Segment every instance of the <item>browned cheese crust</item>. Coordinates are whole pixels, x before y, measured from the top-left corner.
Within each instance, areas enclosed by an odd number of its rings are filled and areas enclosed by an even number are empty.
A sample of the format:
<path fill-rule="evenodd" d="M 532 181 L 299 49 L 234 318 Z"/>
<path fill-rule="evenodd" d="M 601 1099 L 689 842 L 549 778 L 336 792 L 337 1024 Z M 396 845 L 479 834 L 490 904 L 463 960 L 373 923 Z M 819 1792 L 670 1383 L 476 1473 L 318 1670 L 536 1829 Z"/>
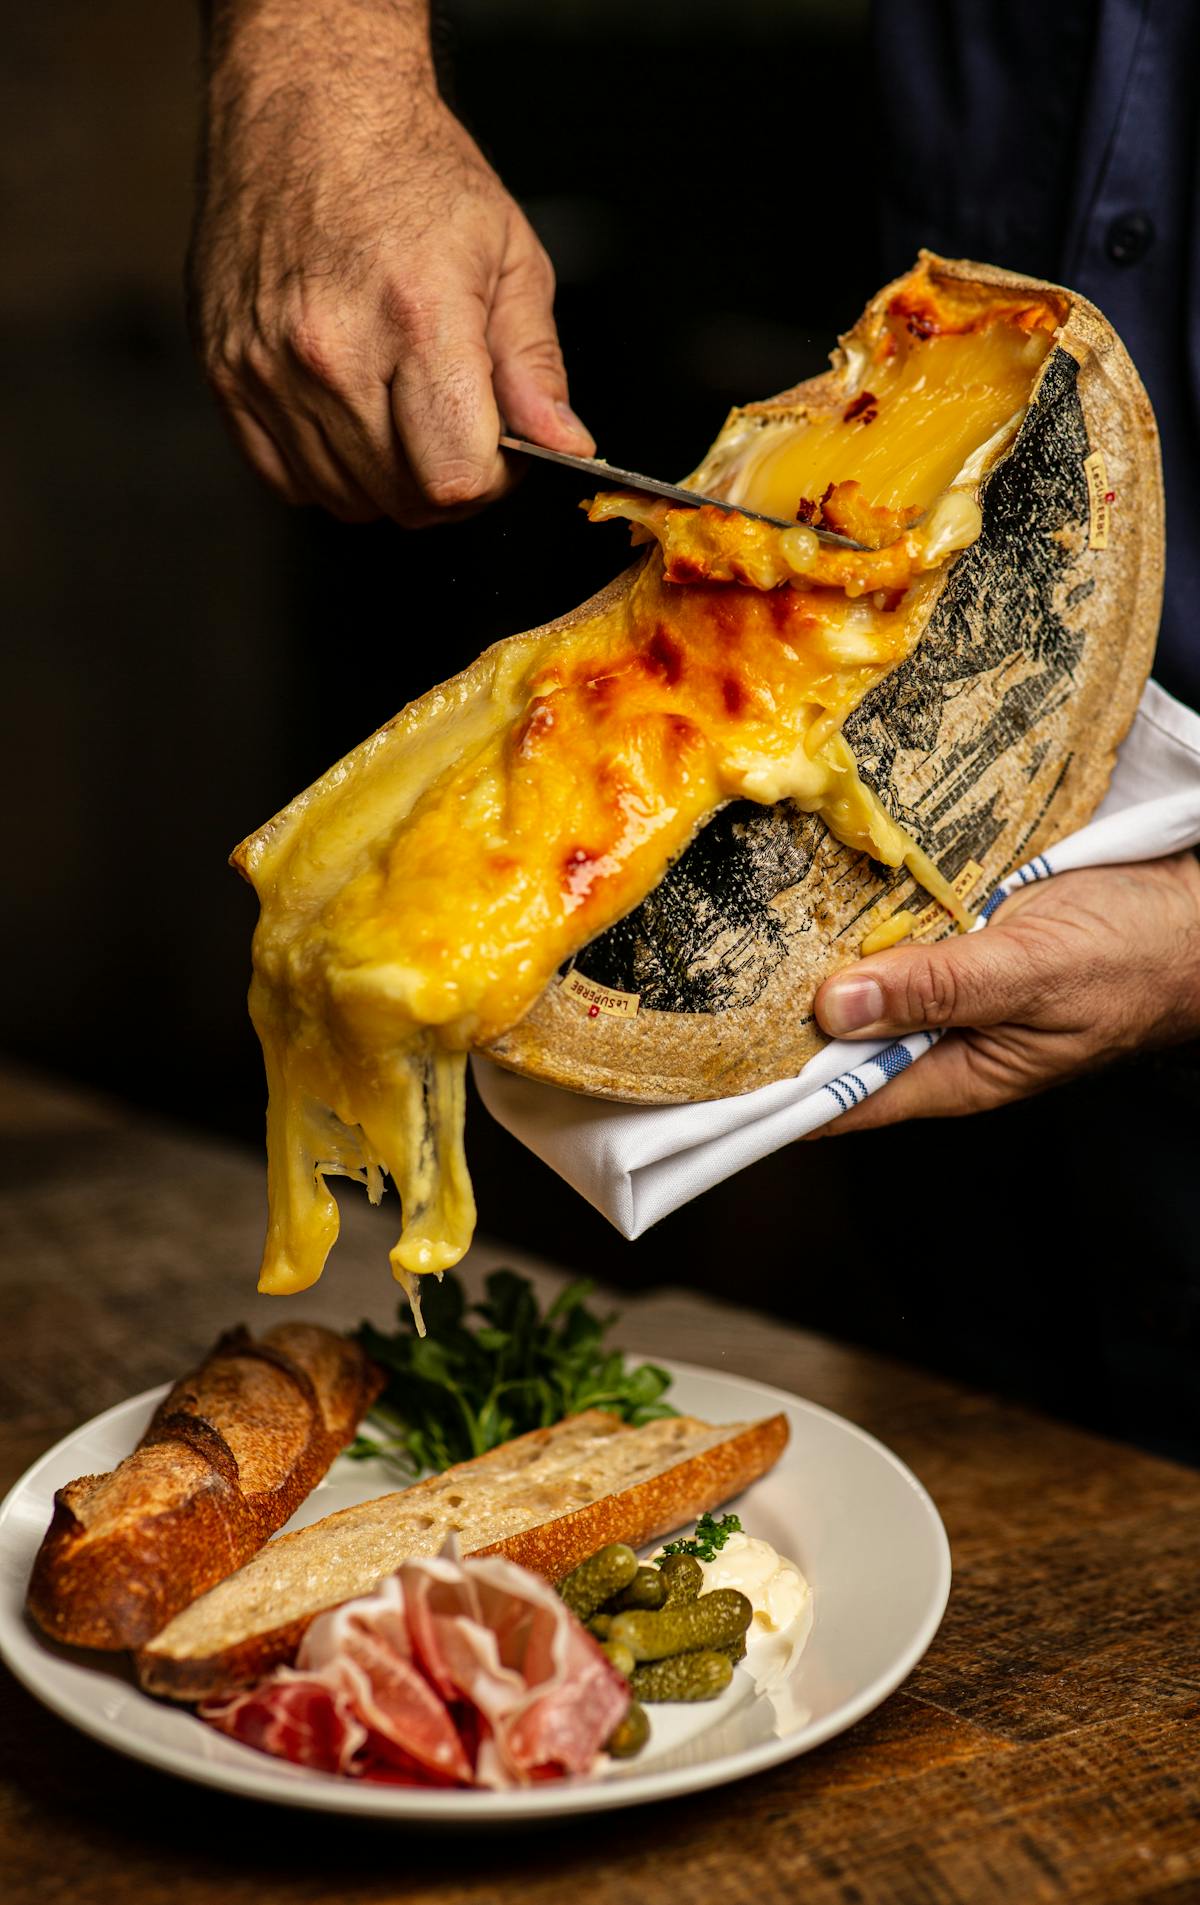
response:
<path fill-rule="evenodd" d="M 327 1330 L 297 1322 L 278 1326 L 256 1343 L 241 1327 L 223 1335 L 203 1363 L 171 1389 L 133 1453 L 110 1474 L 81 1477 L 57 1491 L 52 1521 L 35 1560 L 28 1589 L 27 1608 L 46 1633 L 61 1643 L 108 1650 L 134 1648 L 149 1639 L 182 1608 L 242 1565 L 287 1520 L 329 1468 L 381 1388 L 383 1379 L 356 1344 Z"/>

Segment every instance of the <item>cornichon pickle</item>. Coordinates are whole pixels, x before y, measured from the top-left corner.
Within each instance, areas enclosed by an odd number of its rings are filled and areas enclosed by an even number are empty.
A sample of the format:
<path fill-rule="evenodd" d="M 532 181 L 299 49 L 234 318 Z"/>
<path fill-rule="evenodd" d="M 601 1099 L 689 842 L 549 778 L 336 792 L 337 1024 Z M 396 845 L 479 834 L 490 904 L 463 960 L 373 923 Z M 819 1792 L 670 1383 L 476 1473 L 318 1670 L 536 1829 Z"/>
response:
<path fill-rule="evenodd" d="M 607 1641 L 614 1615 L 600 1611 L 587 1620 L 586 1625 L 589 1632 L 600 1641 Z"/>
<path fill-rule="evenodd" d="M 631 1582 L 607 1602 L 607 1612 L 616 1613 L 632 1609 L 657 1610 L 664 1606 L 667 1600 L 667 1584 L 656 1567 L 640 1565 Z"/>
<path fill-rule="evenodd" d="M 604 1641 L 602 1645 L 602 1649 L 612 1664 L 625 1678 L 629 1678 L 636 1664 L 629 1648 L 621 1643 L 613 1641 Z"/>
<path fill-rule="evenodd" d="M 715 1698 L 728 1686 L 734 1669 L 727 1654 L 714 1651 L 700 1651 L 657 1660 L 636 1667 L 630 1679 L 631 1688 L 637 1700 L 649 1703 L 705 1700 Z"/>
<path fill-rule="evenodd" d="M 744 1634 L 735 1641 L 717 1650 L 727 1655 L 732 1664 L 736 1664 L 744 1658 L 747 1652 L 747 1642 Z"/>
<path fill-rule="evenodd" d="M 565 1603 L 578 1618 L 585 1621 L 616 1593 L 629 1584 L 637 1572 L 638 1564 L 633 1550 L 625 1544 L 613 1542 L 581 1563 L 560 1582 L 558 1590 Z"/>
<path fill-rule="evenodd" d="M 678 1654 L 727 1646 L 744 1634 L 751 1621 L 753 1608 L 747 1597 L 736 1589 L 718 1589 L 682 1606 L 666 1608 L 660 1611 L 631 1611 L 615 1615 L 608 1636 L 627 1645 L 637 1661 L 657 1660 Z"/>
<path fill-rule="evenodd" d="M 697 1599 L 702 1591 L 704 1580 L 703 1570 L 698 1560 L 692 1555 L 680 1553 L 666 1556 L 659 1566 L 660 1577 L 666 1582 L 666 1596 L 663 1606 L 670 1607 L 684 1605 Z"/>
<path fill-rule="evenodd" d="M 648 1740 L 650 1729 L 648 1717 L 640 1705 L 634 1700 L 625 1717 L 615 1730 L 607 1744 L 607 1752 L 619 1758 L 633 1757 L 640 1752 Z"/>

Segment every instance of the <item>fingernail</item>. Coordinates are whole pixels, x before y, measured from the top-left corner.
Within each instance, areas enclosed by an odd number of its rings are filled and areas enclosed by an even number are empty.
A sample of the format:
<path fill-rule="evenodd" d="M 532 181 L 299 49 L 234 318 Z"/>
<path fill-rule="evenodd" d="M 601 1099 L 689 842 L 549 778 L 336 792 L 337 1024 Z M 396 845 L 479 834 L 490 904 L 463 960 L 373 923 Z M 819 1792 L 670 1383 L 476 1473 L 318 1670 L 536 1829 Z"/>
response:
<path fill-rule="evenodd" d="M 822 1018 L 827 1030 L 837 1037 L 850 1035 L 880 1020 L 883 1016 L 884 1002 L 881 988 L 875 980 L 867 977 L 855 977 L 843 980 L 826 989 L 822 999 Z"/>
<path fill-rule="evenodd" d="M 555 402 L 554 408 L 561 423 L 572 435 L 580 436 L 590 440 L 591 434 L 587 427 L 572 409 L 568 403 L 560 400 Z"/>

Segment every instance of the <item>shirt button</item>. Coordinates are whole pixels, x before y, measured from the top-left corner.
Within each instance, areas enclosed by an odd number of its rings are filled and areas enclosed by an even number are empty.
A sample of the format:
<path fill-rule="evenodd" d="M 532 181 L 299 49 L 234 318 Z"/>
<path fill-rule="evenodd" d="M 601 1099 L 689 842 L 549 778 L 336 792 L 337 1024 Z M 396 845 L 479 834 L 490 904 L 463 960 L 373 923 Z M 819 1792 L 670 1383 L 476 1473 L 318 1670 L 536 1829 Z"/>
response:
<path fill-rule="evenodd" d="M 1118 215 L 1109 225 L 1105 241 L 1105 249 L 1110 260 L 1119 265 L 1131 265 L 1141 261 L 1153 242 L 1156 233 L 1151 218 L 1144 212 L 1134 211 Z"/>

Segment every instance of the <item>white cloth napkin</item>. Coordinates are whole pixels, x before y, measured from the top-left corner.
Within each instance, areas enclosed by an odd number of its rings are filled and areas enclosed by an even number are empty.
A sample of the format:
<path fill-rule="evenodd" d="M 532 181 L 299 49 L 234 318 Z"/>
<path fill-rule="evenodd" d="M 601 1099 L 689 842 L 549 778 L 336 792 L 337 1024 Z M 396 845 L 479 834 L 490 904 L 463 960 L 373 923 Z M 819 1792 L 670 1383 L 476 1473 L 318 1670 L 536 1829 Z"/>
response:
<path fill-rule="evenodd" d="M 516 1076 L 477 1056 L 473 1060 L 475 1079 L 486 1107 L 501 1124 L 570 1183 L 629 1239 L 637 1237 L 662 1217 L 759 1158 L 809 1133 L 877 1090 L 933 1046 L 938 1034 L 920 1033 L 895 1041 L 832 1041 L 794 1077 L 737 1097 L 684 1106 L 636 1107 L 595 1099 Z M 975 930 L 982 929 L 1002 898 L 1016 887 L 1069 869 L 1160 857 L 1200 842 L 1200 718 L 1150 681 L 1118 759 L 1109 791 L 1091 823 L 1024 865 L 989 897 Z"/>

